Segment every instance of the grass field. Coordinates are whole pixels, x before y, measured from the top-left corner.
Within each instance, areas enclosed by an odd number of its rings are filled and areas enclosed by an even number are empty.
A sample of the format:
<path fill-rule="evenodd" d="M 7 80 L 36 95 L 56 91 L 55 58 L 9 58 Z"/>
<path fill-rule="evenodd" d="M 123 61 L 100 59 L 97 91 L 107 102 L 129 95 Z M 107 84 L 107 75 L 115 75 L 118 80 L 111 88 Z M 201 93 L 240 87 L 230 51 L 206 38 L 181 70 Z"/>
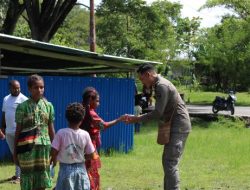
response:
<path fill-rule="evenodd" d="M 192 190 L 204 189 L 208 190 L 221 189 L 241 190 L 250 189 L 250 183 L 248 175 L 250 167 L 249 163 L 250 157 L 249 153 L 250 149 L 250 144 L 249 137 L 250 133 L 249 129 L 244 128 L 244 123 L 240 121 L 232 121 L 221 118 L 218 122 L 204 122 L 200 120 L 193 121 L 193 130 L 187 142 L 183 158 L 180 165 L 181 185 L 181 189 Z M 163 174 L 161 164 L 162 146 L 156 144 L 156 130 L 151 126 L 145 126 L 143 130 L 140 134 L 135 136 L 135 146 L 133 151 L 127 155 L 118 154 L 111 157 L 102 157 L 103 164 L 102 173 L 102 185 L 104 189 L 121 190 L 133 189 L 134 190 L 158 190 L 162 189 L 162 178 Z"/>
<path fill-rule="evenodd" d="M 195 104 L 212 105 L 212 103 L 214 100 L 216 96 L 227 97 L 228 95 L 229 94 L 218 92 L 214 92 L 195 90 L 193 89 L 191 90 L 188 88 L 184 86 L 177 86 L 179 93 L 183 93 L 184 95 L 185 100 L 187 104 Z M 250 106 L 250 93 L 248 92 L 238 92 L 235 94 L 237 98 L 236 105 L 237 106 Z M 141 91 L 141 83 L 138 82 L 137 84 L 139 91 L 140 93 Z"/>
<path fill-rule="evenodd" d="M 180 165 L 181 187 L 182 190 L 245 190 L 250 189 L 250 183 L 249 176 L 250 166 L 249 162 L 250 158 L 250 140 L 249 142 L 250 129 L 244 127 L 244 123 L 238 120 L 234 121 L 228 119 L 221 118 L 216 122 L 207 122 L 200 120 L 193 120 L 193 131 L 191 132 L 187 142 L 185 151 Z M 101 154 L 102 163 L 101 176 L 102 186 L 102 190 L 162 190 L 162 179 L 163 175 L 161 163 L 162 146 L 156 144 L 156 129 L 154 123 L 147 124 L 149 125 L 144 125 L 140 133 L 135 135 L 134 149 L 127 154 L 114 152 L 108 156 Z M 0 181 L 12 175 L 14 167 L 5 163 L 1 164 Z M 20 189 L 19 186 L 7 183 L 0 183 L 0 189 L 7 190 L 15 190 Z"/>
<path fill-rule="evenodd" d="M 213 92 L 195 91 L 190 91 L 186 89 L 182 88 L 180 88 L 179 91 L 180 93 L 184 93 L 185 98 L 184 96 L 186 102 L 189 104 L 196 104 L 211 105 L 214 100 L 216 96 L 226 97 L 227 99 L 228 95 L 228 94 L 221 93 L 217 92 Z M 250 93 L 246 92 L 238 92 L 240 93 L 236 93 L 237 100 L 236 101 L 236 106 L 250 106 Z"/>

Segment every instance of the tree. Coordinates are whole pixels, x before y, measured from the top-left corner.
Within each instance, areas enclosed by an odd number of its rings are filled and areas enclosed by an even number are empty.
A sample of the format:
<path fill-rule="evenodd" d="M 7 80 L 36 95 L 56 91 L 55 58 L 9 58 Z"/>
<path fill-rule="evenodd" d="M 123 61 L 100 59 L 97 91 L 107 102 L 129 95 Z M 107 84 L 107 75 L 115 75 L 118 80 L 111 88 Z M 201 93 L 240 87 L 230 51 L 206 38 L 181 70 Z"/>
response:
<path fill-rule="evenodd" d="M 3 0 L 3 8 L 2 6 L 3 12 L 6 12 L 6 14 L 5 19 L 3 23 L 2 27 L 0 31 L 2 33 L 8 34 L 12 34 L 13 33 L 17 22 L 20 16 L 23 12 L 25 8 L 24 4 L 20 3 L 19 0 L 9 0 L 7 3 L 7 0 Z M 8 7 L 7 11 L 6 11 L 7 5 L 8 2 Z"/>
<path fill-rule="evenodd" d="M 250 44 L 250 36 L 249 32 L 250 26 L 250 4 L 248 0 L 244 0 L 240 1 L 236 0 L 209 0 L 203 7 L 225 6 L 235 13 L 231 15 L 225 15 L 220 25 L 214 27 L 203 32 L 203 35 L 200 36 L 200 44 L 198 42 L 196 56 L 199 64 L 196 65 L 200 75 L 206 76 L 207 79 L 209 77 L 208 84 L 212 85 L 216 84 L 216 89 L 226 90 L 230 89 L 241 90 L 246 90 L 250 87 L 249 72 L 250 67 L 249 62 L 250 58 L 249 54 Z"/>
<path fill-rule="evenodd" d="M 248 32 L 250 27 L 249 22 L 232 18 L 226 20 L 220 25 L 213 28 L 207 31 L 204 36 L 201 37 L 200 45 L 197 48 L 197 59 L 202 69 L 198 69 L 200 76 L 207 76 L 210 80 L 210 85 L 216 84 L 216 89 L 219 90 L 219 89 L 226 90 L 231 89 L 246 90 L 250 85 L 247 79 L 249 75 L 247 71 L 250 67 L 247 60 L 249 60 L 249 36 Z"/>
<path fill-rule="evenodd" d="M 89 11 L 78 6 L 75 6 L 66 18 L 61 26 L 53 37 L 51 41 L 51 43 L 57 44 L 80 49 L 89 49 Z"/>
<path fill-rule="evenodd" d="M 171 61 L 171 66 L 172 70 L 175 75 L 175 78 L 179 77 L 178 78 L 178 79 L 182 78 L 182 82 L 186 83 L 185 84 L 185 85 L 189 85 L 190 89 L 194 86 L 195 80 L 195 69 L 194 65 L 195 61 L 194 56 L 195 46 L 197 38 L 197 34 L 199 33 L 200 19 L 199 17 L 195 17 L 190 20 L 190 19 L 186 17 L 187 18 L 178 18 L 176 27 L 175 31 L 176 31 L 177 40 L 176 44 L 177 46 L 177 50 L 175 56 Z M 176 66 L 178 61 L 182 63 L 177 68 Z M 178 73 L 182 73 L 183 74 L 178 76 Z"/>
<path fill-rule="evenodd" d="M 16 24 L 16 25 L 13 35 L 16 36 L 29 39 L 31 38 L 31 32 L 28 24 L 27 21 L 26 21 L 24 16 L 21 16 L 18 20 Z"/>
<path fill-rule="evenodd" d="M 66 46 L 81 49 L 89 49 L 89 10 L 84 9 L 79 6 L 75 6 L 70 12 L 67 16 L 62 24 L 53 37 L 50 42 L 54 44 Z M 25 19 L 25 15 L 19 18 L 14 31 L 13 35 L 15 36 L 22 37 L 30 39 L 31 37 L 31 32 L 28 24 L 26 20 Z M 98 46 L 96 47 L 99 48 Z M 100 51 L 99 49 L 97 50 Z"/>
<path fill-rule="evenodd" d="M 249 17 L 250 11 L 250 1 L 248 0 L 207 0 L 206 4 L 201 7 L 201 9 L 208 8 L 210 8 L 218 6 L 223 6 L 228 9 L 232 11 L 238 18 L 245 19 L 248 17 Z"/>
<path fill-rule="evenodd" d="M 53 36 L 56 32 L 68 14 L 75 4 L 77 0 L 57 0 L 59 1 L 53 0 L 45 0 L 40 4 L 39 0 L 26 0 L 24 1 L 26 10 L 28 17 L 28 22 L 31 30 L 31 34 L 32 38 L 37 40 L 42 41 L 48 42 Z"/>
<path fill-rule="evenodd" d="M 2 24 L 3 25 L 6 14 L 8 4 L 8 0 L 0 0 L 1 7 L 0 8 L 0 28 L 2 28 Z"/>
<path fill-rule="evenodd" d="M 190 60 L 191 60 L 193 56 L 194 46 L 196 44 L 196 40 L 199 32 L 200 23 L 200 19 L 199 17 L 195 17 L 190 20 L 190 19 L 186 17 L 187 18 L 179 18 L 178 20 L 178 24 L 176 27 L 178 44 L 179 46 L 179 50 L 180 50 L 182 54 L 186 54 L 189 59 Z"/>
<path fill-rule="evenodd" d="M 53 36 L 61 25 L 68 14 L 74 6 L 77 0 L 42 0 L 44 1 L 36 0 L 10 0 L 8 6 L 7 14 L 1 31 L 3 33 L 9 34 L 13 34 L 17 21 L 25 9 L 27 17 L 26 19 L 30 28 L 31 34 L 32 39 L 48 42 Z"/>
<path fill-rule="evenodd" d="M 104 0 L 101 4 L 97 9 L 96 13 L 97 19 L 96 25 L 97 37 L 97 42 L 103 49 L 105 53 L 114 55 L 131 57 L 136 58 L 143 57 L 140 55 L 144 48 L 143 38 L 142 37 L 139 26 L 136 23 L 136 15 L 138 15 L 138 12 L 142 12 L 142 10 L 145 5 L 145 1 L 130 1 L 118 0 L 114 1 L 108 0 Z"/>
<path fill-rule="evenodd" d="M 165 63 L 167 58 L 174 53 L 176 39 L 174 27 L 176 21 L 180 16 L 181 5 L 177 3 L 171 3 L 168 1 L 159 1 L 155 2 L 150 5 L 146 5 L 146 2 L 142 0 L 104 0 L 98 8 L 96 12 L 97 18 L 97 42 L 103 49 L 105 53 L 114 55 L 123 56 L 134 58 L 157 60 L 161 61 Z"/>

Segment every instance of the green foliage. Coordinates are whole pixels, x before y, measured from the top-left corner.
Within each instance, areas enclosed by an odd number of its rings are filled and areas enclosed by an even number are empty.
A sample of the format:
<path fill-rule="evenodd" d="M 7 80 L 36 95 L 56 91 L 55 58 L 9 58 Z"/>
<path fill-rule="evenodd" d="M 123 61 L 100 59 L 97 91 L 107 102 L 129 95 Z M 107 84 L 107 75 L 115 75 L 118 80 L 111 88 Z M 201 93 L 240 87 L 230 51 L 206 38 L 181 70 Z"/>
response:
<path fill-rule="evenodd" d="M 96 14 L 98 18 L 97 23 L 97 43 L 104 49 L 104 53 L 109 54 L 121 56 L 131 57 L 135 57 L 140 58 L 144 48 L 145 44 L 139 42 L 142 42 L 143 38 L 141 34 L 140 29 L 138 25 L 136 25 L 136 18 L 138 13 L 142 12 L 145 2 L 141 1 L 130 1 L 126 2 L 126 1 L 119 0 L 117 1 L 105 1 L 101 4 L 97 10 Z"/>
<path fill-rule="evenodd" d="M 167 77 L 178 85 L 186 85 L 190 90 L 203 88 L 203 89 L 215 91 L 225 91 L 231 89 L 239 91 L 247 91 L 250 87 L 250 76 L 249 78 L 250 60 L 250 0 L 207 0 L 202 9 L 219 6 L 223 6 L 232 11 L 232 14 L 224 15 L 221 23 L 211 28 L 200 29 L 200 18 L 196 17 L 191 19 L 187 18 L 181 18 L 180 13 L 182 5 L 165 0 L 159 1 L 155 1 L 149 5 L 143 0 L 103 0 L 96 10 L 96 16 L 97 52 L 114 55 L 142 59 L 160 61 L 165 64 L 158 66 L 158 72 Z M 70 13 L 66 18 L 61 26 L 51 41 L 52 43 L 87 50 L 89 49 L 89 11 L 78 6 L 74 6 Z M 31 38 L 31 32 L 26 20 L 31 18 L 24 12 L 17 23 L 14 35 L 22 37 Z M 5 18 L 8 7 L 9 0 L 0 0 L 0 28 Z M 123 78 L 124 74 L 114 74 L 110 77 L 117 76 Z M 15 3 L 23 4 L 22 0 Z M 32 23 L 36 25 L 37 21 Z M 46 21 L 44 26 L 47 26 Z"/>
<path fill-rule="evenodd" d="M 230 10 L 235 14 L 241 18 L 245 19 L 245 18 L 249 17 L 250 3 L 250 1 L 246 0 L 212 0 L 207 0 L 206 4 L 202 6 L 202 10 L 204 8 L 210 8 L 218 6 L 226 6 L 224 7 Z"/>
<path fill-rule="evenodd" d="M 89 11 L 78 6 L 75 6 L 71 11 L 64 21 L 61 27 L 60 27 L 55 35 L 51 41 L 51 43 L 62 45 L 75 48 L 89 50 Z"/>
<path fill-rule="evenodd" d="M 192 63 L 188 60 L 175 60 L 177 61 L 172 61 L 169 65 L 171 69 L 171 70 L 167 75 L 169 79 L 175 83 L 175 85 L 179 86 L 183 85 L 187 86 L 191 86 L 193 85 L 195 81 L 194 78 L 196 77 L 192 76 Z M 174 82 L 174 81 L 178 81 L 178 84 Z"/>
<path fill-rule="evenodd" d="M 197 36 L 199 32 L 198 27 L 199 29 L 200 23 L 200 19 L 202 18 L 196 17 L 195 17 L 190 20 L 190 19 L 186 17 L 187 18 L 179 18 L 178 21 L 178 25 L 176 26 L 177 34 L 177 38 L 179 42 L 179 49 L 181 54 L 186 54 L 190 61 L 191 59 L 192 61 L 192 53 L 194 50 L 194 45 L 196 44 Z"/>
<path fill-rule="evenodd" d="M 249 70 L 248 57 L 249 41 L 250 37 L 248 33 L 246 33 L 246 25 L 250 25 L 245 21 L 241 21 L 231 18 L 223 21 L 223 25 L 215 27 L 208 31 L 208 33 L 204 36 L 202 36 L 200 48 L 197 54 L 197 58 L 199 63 L 197 66 L 197 71 L 199 71 L 200 76 L 207 76 L 210 80 L 210 84 L 216 84 L 216 89 L 234 89 L 245 90 L 250 84 L 248 79 L 246 78 L 247 76 L 246 70 Z M 199 64 L 203 65 L 199 69 Z"/>
<path fill-rule="evenodd" d="M 184 94 L 186 103 L 191 104 L 195 104 L 200 105 L 198 104 L 208 105 L 212 105 L 212 103 L 214 100 L 216 96 L 226 97 L 228 96 L 227 92 L 223 93 L 223 92 L 202 91 L 203 90 L 191 90 L 190 92 L 190 88 L 185 86 L 177 86 L 177 88 L 179 92 Z M 237 100 L 236 102 L 236 106 L 250 106 L 250 93 L 246 92 L 237 92 L 236 94 Z"/>
<path fill-rule="evenodd" d="M 246 122 L 244 120 L 237 118 L 239 117 L 231 118 L 226 118 L 222 116 L 220 117 L 219 118 L 218 125 L 223 126 L 225 126 L 229 128 L 237 128 L 241 129 L 240 128 L 244 129 L 246 126 Z"/>
<path fill-rule="evenodd" d="M 59 45 L 66 46 L 74 48 L 89 50 L 89 11 L 78 6 L 75 6 L 69 14 L 64 21 L 62 25 L 58 30 L 54 37 L 52 38 L 51 43 Z M 30 39 L 31 38 L 31 34 L 29 26 L 26 20 L 24 19 L 28 16 L 24 13 L 23 16 L 19 18 L 14 33 L 15 37 L 16 36 L 22 37 Z M 99 47 L 96 48 L 99 50 Z"/>
<path fill-rule="evenodd" d="M 222 21 L 221 25 L 218 25 L 210 29 L 203 31 L 200 36 L 199 41 L 196 45 L 197 52 L 195 54 L 198 61 L 196 65 L 196 70 L 201 81 L 204 76 L 207 80 L 206 85 L 213 85 L 216 90 L 226 90 L 230 89 L 243 90 L 247 90 L 250 85 L 250 81 L 248 71 L 250 69 L 249 60 L 250 36 L 248 31 L 250 27 L 249 16 L 250 9 L 249 2 L 245 0 L 243 1 L 209 0 L 205 7 L 211 7 L 219 5 L 224 5 L 228 8 L 233 9 L 239 17 L 227 15 Z"/>
<path fill-rule="evenodd" d="M 206 105 L 211 105 L 217 95 L 218 96 L 227 97 L 227 94 L 216 92 L 212 92 L 196 91 L 192 90 L 191 92 L 189 88 L 185 87 L 186 88 L 178 88 L 178 91 L 182 93 L 184 93 L 185 99 L 185 101 L 189 104 L 194 104 L 201 105 L 199 104 Z"/>
<path fill-rule="evenodd" d="M 172 21 L 175 21 L 180 15 L 180 5 L 175 3 L 171 3 L 167 1 L 158 1 L 149 6 L 145 4 L 145 1 L 139 0 L 128 0 L 130 1 L 118 0 L 115 1 L 107 0 L 101 3 L 96 12 L 98 18 L 97 23 L 97 42 L 103 49 L 106 54 L 109 54 L 134 58 L 144 59 L 159 60 L 165 62 L 167 56 L 167 52 L 173 52 L 172 48 L 176 48 L 174 44 L 175 42 L 174 29 Z"/>
<path fill-rule="evenodd" d="M 31 1 L 15 0 L 9 1 L 1 0 L 0 3 L 4 5 L 0 10 L 0 14 L 3 12 L 5 13 L 5 18 L 0 30 L 3 33 L 11 35 L 14 34 L 17 22 L 21 15 L 25 12 L 27 21 L 30 28 L 30 32 L 32 39 L 38 40 L 40 41 L 49 42 L 65 19 L 68 14 L 74 6 L 77 0 L 53 1 L 43 0 L 45 1 Z M 0 17 L 0 22 L 2 21 L 1 16 Z M 18 34 L 21 35 L 23 34 Z"/>
<path fill-rule="evenodd" d="M 182 7 L 179 3 L 174 3 L 167 1 L 155 1 L 150 5 L 146 5 L 144 0 L 130 0 L 126 1 L 122 0 L 110 1 L 112 0 L 106 0 L 101 3 L 96 12 L 97 20 L 97 42 L 106 54 L 109 54 L 134 58 L 160 61 L 167 64 L 158 66 L 158 72 L 165 75 L 172 69 L 169 63 L 172 63 L 176 56 L 179 56 L 182 52 L 187 52 L 189 58 L 191 58 L 192 47 L 196 40 L 195 36 L 198 30 L 200 22 L 200 18 L 194 18 L 190 20 L 187 18 L 182 19 L 180 16 L 180 11 Z M 192 73 L 189 71 L 188 75 L 192 83 Z M 179 76 L 174 76 L 174 78 L 178 78 L 180 80 Z M 189 66 L 188 70 L 190 70 L 191 66 Z M 175 74 L 174 70 L 171 74 Z"/>
<path fill-rule="evenodd" d="M 198 89 L 200 83 L 196 80 L 194 63 L 195 63 L 194 57 L 193 54 L 195 50 L 195 45 L 197 42 L 197 34 L 199 33 L 200 19 L 199 17 L 195 17 L 190 20 L 189 18 L 178 18 L 176 22 L 177 24 L 175 27 L 175 31 L 176 41 L 175 43 L 176 47 L 175 51 L 171 54 L 168 61 L 167 62 L 171 72 L 167 75 L 167 72 L 165 72 L 165 76 L 166 75 L 172 80 L 177 81 L 178 84 L 183 85 L 190 86 L 190 87 Z"/>
<path fill-rule="evenodd" d="M 0 6 L 1 4 L 0 9 L 0 28 L 1 28 L 4 22 L 4 21 L 6 14 L 7 10 L 8 0 L 0 0 Z"/>
<path fill-rule="evenodd" d="M 31 38 L 31 34 L 30 29 L 27 22 L 24 18 L 25 17 L 20 17 L 18 21 L 13 35 L 16 36 L 29 39 Z"/>

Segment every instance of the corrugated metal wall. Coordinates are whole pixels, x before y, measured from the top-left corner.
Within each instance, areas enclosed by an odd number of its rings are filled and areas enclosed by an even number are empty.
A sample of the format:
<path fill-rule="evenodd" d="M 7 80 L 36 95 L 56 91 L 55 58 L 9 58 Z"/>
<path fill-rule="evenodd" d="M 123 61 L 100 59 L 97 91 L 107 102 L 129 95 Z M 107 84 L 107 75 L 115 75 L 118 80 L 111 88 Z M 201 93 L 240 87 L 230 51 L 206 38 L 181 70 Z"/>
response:
<path fill-rule="evenodd" d="M 65 110 L 67 105 L 72 102 L 81 102 L 81 97 L 83 89 L 88 86 L 92 86 L 96 88 L 100 95 L 100 105 L 97 111 L 100 116 L 106 121 L 109 121 L 114 119 L 125 113 L 133 113 L 134 107 L 134 79 L 107 78 L 79 77 L 44 76 L 45 86 L 45 97 L 54 105 L 55 113 L 55 127 L 56 131 L 61 128 L 68 127 L 64 116 Z M 133 147 L 133 126 L 120 123 L 119 124 L 108 129 L 102 132 L 102 149 L 106 150 L 110 148 L 113 148 L 120 151 L 127 152 Z M 0 79 L 0 104 L 2 108 L 2 99 L 9 93 L 8 82 L 13 79 L 20 80 L 22 94 L 29 95 L 27 87 L 27 76 L 13 76 L 6 79 Z M 0 141 L 0 158 L 8 157 L 10 154 L 6 141 Z"/>

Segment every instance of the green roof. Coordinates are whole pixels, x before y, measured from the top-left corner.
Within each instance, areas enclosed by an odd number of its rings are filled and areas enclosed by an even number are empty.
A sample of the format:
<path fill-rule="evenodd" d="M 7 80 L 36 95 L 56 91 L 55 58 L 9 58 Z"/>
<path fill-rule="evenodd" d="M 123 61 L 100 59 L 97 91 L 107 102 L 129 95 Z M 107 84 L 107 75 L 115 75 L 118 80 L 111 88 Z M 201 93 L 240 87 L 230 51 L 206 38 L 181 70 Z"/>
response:
<path fill-rule="evenodd" d="M 1 60 L 0 69 L 0 75 L 27 75 L 35 73 L 46 75 L 80 75 L 104 73 L 131 72 L 135 71 L 139 64 L 144 63 L 159 64 L 163 63 L 153 61 L 134 59 L 116 56 L 107 55 L 63 46 L 56 45 L 28 39 L 21 38 L 3 34 L 0 34 L 0 48 L 2 56 Z"/>

